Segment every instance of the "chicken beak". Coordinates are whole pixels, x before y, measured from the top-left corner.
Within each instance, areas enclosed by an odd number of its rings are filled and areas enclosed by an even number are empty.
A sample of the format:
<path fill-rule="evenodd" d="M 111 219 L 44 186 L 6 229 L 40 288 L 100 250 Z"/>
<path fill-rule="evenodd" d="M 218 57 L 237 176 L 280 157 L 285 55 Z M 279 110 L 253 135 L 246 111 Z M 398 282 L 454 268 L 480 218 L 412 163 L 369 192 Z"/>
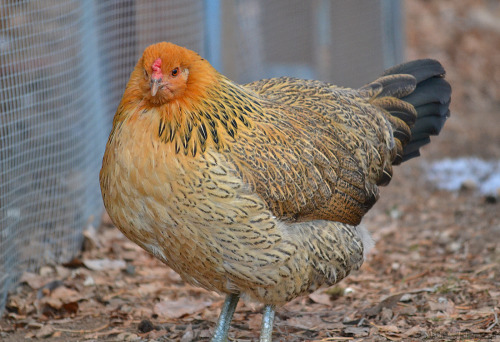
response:
<path fill-rule="evenodd" d="M 150 86 L 151 88 L 151 95 L 154 97 L 156 95 L 160 85 L 161 79 L 152 79 L 151 82 Z"/>

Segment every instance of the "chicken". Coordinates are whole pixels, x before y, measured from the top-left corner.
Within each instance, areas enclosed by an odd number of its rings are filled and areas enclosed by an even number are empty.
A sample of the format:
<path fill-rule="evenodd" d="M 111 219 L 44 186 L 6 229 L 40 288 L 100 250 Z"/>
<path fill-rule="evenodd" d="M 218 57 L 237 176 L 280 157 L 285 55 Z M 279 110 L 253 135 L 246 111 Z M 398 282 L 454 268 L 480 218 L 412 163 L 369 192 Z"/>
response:
<path fill-rule="evenodd" d="M 265 304 L 260 341 L 270 341 L 275 309 L 296 297 L 336 283 L 361 266 L 367 249 L 372 243 L 367 231 L 358 224 L 379 197 L 379 186 L 389 184 L 393 166 L 419 155 L 419 148 L 430 141 L 429 136 L 438 134 L 449 114 L 451 88 L 444 78 L 445 71 L 437 61 L 426 59 L 405 63 L 387 70 L 381 77 L 359 89 L 341 88 L 329 83 L 287 77 L 267 79 L 240 86 L 219 73 L 197 53 L 170 43 L 163 42 L 147 47 L 133 71 L 114 118 L 100 173 L 100 183 L 105 207 L 114 223 L 127 237 L 176 271 L 186 282 L 227 295 L 212 341 L 224 341 L 239 297 L 245 296 Z"/>

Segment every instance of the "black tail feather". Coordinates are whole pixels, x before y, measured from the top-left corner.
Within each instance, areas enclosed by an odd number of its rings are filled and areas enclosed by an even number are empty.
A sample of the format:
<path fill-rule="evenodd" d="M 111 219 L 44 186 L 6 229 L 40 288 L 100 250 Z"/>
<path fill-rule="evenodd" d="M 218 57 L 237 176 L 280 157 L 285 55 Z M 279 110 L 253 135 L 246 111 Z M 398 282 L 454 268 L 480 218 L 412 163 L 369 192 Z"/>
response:
<path fill-rule="evenodd" d="M 383 75 L 408 74 L 412 75 L 416 79 L 417 83 L 419 83 L 427 79 L 434 77 L 444 77 L 445 71 L 441 64 L 437 61 L 432 59 L 420 59 L 401 64 L 395 66 L 386 70 Z"/>
<path fill-rule="evenodd" d="M 423 105 L 431 103 L 445 103 L 450 100 L 451 88 L 449 84 L 444 78 L 433 77 L 417 84 L 417 88 L 410 94 L 402 98 L 401 99 L 412 104 L 416 108 Z"/>
<path fill-rule="evenodd" d="M 384 74 L 384 76 L 401 74 L 412 75 L 416 80 L 416 87 L 414 91 L 407 95 L 400 98 L 401 100 L 411 104 L 415 109 L 417 113 L 417 117 L 415 123 L 411 128 L 411 140 L 404 146 L 402 159 L 397 163 L 411 159 L 420 155 L 419 148 L 430 142 L 430 136 L 439 134 L 446 120 L 450 115 L 449 107 L 451 95 L 451 85 L 444 79 L 445 71 L 440 62 L 430 59 L 423 59 L 402 64 L 389 69 Z M 410 120 L 406 122 L 411 126 L 414 123 Z"/>
<path fill-rule="evenodd" d="M 417 107 L 416 109 L 418 112 L 419 117 L 432 116 L 446 117 L 445 118 L 449 117 L 449 107 L 450 101 L 446 101 L 448 102 L 442 103 L 436 102 L 423 105 Z"/>

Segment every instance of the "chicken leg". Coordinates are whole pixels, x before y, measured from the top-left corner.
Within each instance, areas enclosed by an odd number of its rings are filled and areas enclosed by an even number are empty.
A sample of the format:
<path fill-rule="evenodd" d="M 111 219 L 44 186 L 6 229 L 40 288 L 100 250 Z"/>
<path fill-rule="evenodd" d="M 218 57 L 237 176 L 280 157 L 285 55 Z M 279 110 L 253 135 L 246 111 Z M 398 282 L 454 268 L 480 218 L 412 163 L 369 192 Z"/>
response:
<path fill-rule="evenodd" d="M 216 326 L 214 335 L 211 342 L 227 342 L 227 336 L 231 321 L 236 308 L 237 304 L 239 300 L 239 294 L 229 294 L 226 298 L 221 310 L 221 312 Z"/>
<path fill-rule="evenodd" d="M 239 299 L 239 295 L 235 294 L 231 294 L 227 296 L 223 305 L 221 311 L 211 342 L 224 342 L 228 341 L 228 333 L 231 321 Z M 273 324 L 275 313 L 275 309 L 273 305 L 266 305 L 263 312 L 261 328 L 260 342 L 272 342 L 272 337 Z"/>
<path fill-rule="evenodd" d="M 273 305 L 266 305 L 264 309 L 262 318 L 261 329 L 260 342 L 271 342 L 272 340 L 273 320 L 274 322 L 275 309 Z"/>

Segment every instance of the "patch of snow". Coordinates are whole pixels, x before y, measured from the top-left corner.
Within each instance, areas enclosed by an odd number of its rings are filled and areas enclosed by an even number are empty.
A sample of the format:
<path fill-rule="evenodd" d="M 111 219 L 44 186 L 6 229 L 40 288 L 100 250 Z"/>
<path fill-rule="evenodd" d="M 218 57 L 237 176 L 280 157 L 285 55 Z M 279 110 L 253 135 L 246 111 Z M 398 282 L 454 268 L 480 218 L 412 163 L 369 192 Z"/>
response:
<path fill-rule="evenodd" d="M 432 181 L 438 188 L 450 191 L 456 191 L 467 185 L 474 184 L 477 189 L 484 195 L 497 195 L 500 191 L 500 161 L 488 161 L 477 158 L 459 158 L 457 159 L 445 159 L 430 164 L 427 169 L 427 173 L 428 179 Z"/>

